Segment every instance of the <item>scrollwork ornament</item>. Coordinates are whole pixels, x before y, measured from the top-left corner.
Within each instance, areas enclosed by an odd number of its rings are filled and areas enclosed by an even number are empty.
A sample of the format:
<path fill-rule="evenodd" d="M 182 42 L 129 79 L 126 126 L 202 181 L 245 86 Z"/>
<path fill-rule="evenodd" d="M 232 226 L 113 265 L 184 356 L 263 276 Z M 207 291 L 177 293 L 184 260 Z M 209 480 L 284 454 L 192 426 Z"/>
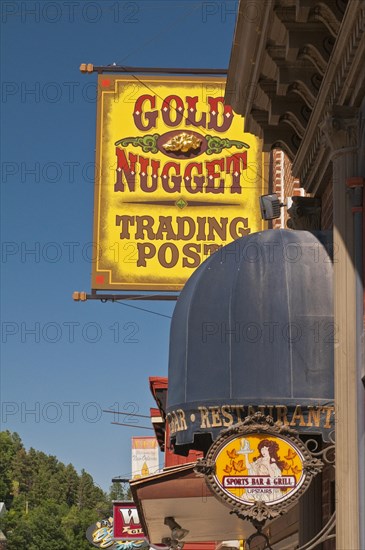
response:
<path fill-rule="evenodd" d="M 195 473 L 202 476 L 212 474 L 216 473 L 215 472 L 215 462 L 211 460 L 203 459 L 198 459 L 198 460 L 194 469 Z"/>
<path fill-rule="evenodd" d="M 141 147 L 144 153 L 158 153 L 157 141 L 160 135 L 156 133 L 157 134 L 150 135 L 131 137 L 127 137 L 117 141 L 115 144 L 116 146 L 121 145 L 122 147 L 126 147 L 129 145 L 136 147 Z"/>
<path fill-rule="evenodd" d="M 321 471 L 323 470 L 324 465 L 322 461 L 316 458 L 313 459 L 308 461 L 303 462 L 303 467 L 306 472 L 315 475 Z"/>
<path fill-rule="evenodd" d="M 326 446 L 322 450 L 318 450 L 319 446 L 317 440 L 310 439 L 306 441 L 305 445 L 312 457 L 320 459 L 324 464 L 331 465 L 335 465 L 335 447 L 334 440 L 330 439 L 331 444 Z"/>
<path fill-rule="evenodd" d="M 264 524 L 268 520 L 274 519 L 280 516 L 280 512 L 270 509 L 265 503 L 261 501 L 257 501 L 253 506 L 246 510 L 242 510 L 235 507 L 230 513 L 237 515 L 241 519 L 246 519 L 251 520 L 255 524 Z"/>
<path fill-rule="evenodd" d="M 216 154 L 221 153 L 223 149 L 227 148 L 231 148 L 233 146 L 239 149 L 245 148 L 248 149 L 250 148 L 249 144 L 241 141 L 235 140 L 231 140 L 227 138 L 222 138 L 215 136 L 206 135 L 207 145 L 207 155 Z"/>

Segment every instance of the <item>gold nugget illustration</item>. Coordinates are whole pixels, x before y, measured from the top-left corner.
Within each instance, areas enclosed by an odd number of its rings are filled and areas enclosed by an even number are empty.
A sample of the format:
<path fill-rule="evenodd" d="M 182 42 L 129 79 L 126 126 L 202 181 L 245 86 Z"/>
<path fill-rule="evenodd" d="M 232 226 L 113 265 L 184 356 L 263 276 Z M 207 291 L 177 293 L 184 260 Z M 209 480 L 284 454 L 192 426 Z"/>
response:
<path fill-rule="evenodd" d="M 194 135 L 184 132 L 175 136 L 163 145 L 164 149 L 168 151 L 172 151 L 176 153 L 183 152 L 181 153 L 186 153 L 192 150 L 196 150 L 201 146 L 202 140 L 198 138 Z"/>

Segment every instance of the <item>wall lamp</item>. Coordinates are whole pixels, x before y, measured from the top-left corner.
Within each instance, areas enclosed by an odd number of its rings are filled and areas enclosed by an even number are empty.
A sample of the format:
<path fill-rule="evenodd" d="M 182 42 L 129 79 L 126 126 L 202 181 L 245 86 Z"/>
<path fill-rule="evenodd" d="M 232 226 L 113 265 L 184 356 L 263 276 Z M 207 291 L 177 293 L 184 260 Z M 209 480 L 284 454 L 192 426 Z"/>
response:
<path fill-rule="evenodd" d="M 264 195 L 259 197 L 260 208 L 261 212 L 261 216 L 263 220 L 270 220 L 280 218 L 281 212 L 280 214 L 280 210 L 284 205 L 285 207 L 284 203 L 281 203 L 276 193 Z"/>
<path fill-rule="evenodd" d="M 171 532 L 171 537 L 165 538 L 162 539 L 162 543 L 168 546 L 173 549 L 180 550 L 183 548 L 183 543 L 179 542 L 189 533 L 189 530 L 182 528 L 175 520 L 173 516 L 169 516 L 164 518 L 164 524 L 170 528 Z"/>

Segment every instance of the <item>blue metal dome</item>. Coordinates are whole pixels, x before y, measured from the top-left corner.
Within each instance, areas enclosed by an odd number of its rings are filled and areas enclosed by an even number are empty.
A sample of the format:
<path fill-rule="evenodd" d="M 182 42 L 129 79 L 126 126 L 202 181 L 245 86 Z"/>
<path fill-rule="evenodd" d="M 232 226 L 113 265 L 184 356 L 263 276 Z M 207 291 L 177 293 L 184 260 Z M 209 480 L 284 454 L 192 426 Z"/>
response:
<path fill-rule="evenodd" d="M 184 454 L 191 448 L 206 449 L 222 430 L 258 410 L 302 432 L 324 433 L 333 428 L 333 343 L 334 339 L 332 285 L 331 241 L 329 233 L 285 230 L 267 230 L 244 237 L 229 244 L 207 259 L 194 273 L 185 286 L 177 302 L 172 321 L 170 337 L 168 404 L 167 410 L 172 442 L 176 452 Z"/>

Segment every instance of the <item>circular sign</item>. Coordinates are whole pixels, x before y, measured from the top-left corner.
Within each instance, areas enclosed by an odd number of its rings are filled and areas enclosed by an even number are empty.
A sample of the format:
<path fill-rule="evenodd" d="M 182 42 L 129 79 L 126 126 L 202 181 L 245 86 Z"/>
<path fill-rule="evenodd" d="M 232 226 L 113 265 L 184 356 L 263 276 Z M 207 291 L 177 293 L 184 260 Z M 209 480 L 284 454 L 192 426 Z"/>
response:
<path fill-rule="evenodd" d="M 273 421 L 272 417 L 257 412 L 229 429 L 223 431 L 209 449 L 205 458 L 198 461 L 195 467 L 196 474 L 204 475 L 207 484 L 215 496 L 241 518 L 254 522 L 262 527 L 267 519 L 272 519 L 284 513 L 295 504 L 308 488 L 313 477 L 321 471 L 324 465 L 318 457 L 318 453 L 311 452 L 308 447 L 299 438 L 296 432 L 287 426 L 283 426 Z"/>
<path fill-rule="evenodd" d="M 294 495 L 301 487 L 305 479 L 303 464 L 305 459 L 302 452 L 295 443 L 284 436 L 265 433 L 253 433 L 232 436 L 218 449 L 214 457 L 215 465 L 214 479 L 220 489 L 231 499 L 245 505 L 252 505 L 259 501 L 264 502 L 268 506 L 281 503 Z"/>

